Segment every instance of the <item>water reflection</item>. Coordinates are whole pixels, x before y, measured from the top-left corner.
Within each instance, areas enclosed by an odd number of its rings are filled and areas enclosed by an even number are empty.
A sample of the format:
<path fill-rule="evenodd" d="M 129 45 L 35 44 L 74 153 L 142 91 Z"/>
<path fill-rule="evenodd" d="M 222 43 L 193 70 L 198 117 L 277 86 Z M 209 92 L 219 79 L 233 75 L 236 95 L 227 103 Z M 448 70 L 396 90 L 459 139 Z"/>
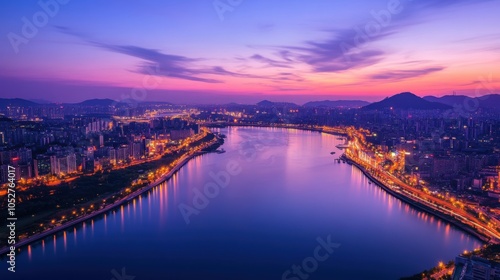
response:
<path fill-rule="evenodd" d="M 75 247 L 77 244 L 77 231 L 76 227 L 73 228 L 73 233 Z"/>
<path fill-rule="evenodd" d="M 107 218 L 108 214 L 106 212 L 104 215 L 104 220 L 103 218 L 104 222 L 104 233 L 107 234 L 107 230 L 108 226 Z"/>
<path fill-rule="evenodd" d="M 54 255 L 56 255 L 57 251 L 57 244 L 56 235 L 53 235 L 53 243 Z"/>
<path fill-rule="evenodd" d="M 122 204 L 120 207 L 120 220 L 121 230 L 122 234 L 124 232 L 125 220 L 125 214 L 123 210 L 124 210 L 124 206 Z"/>
<path fill-rule="evenodd" d="M 445 231 L 445 240 L 448 241 L 450 236 L 450 228 L 451 228 L 450 224 L 446 224 Z"/>
<path fill-rule="evenodd" d="M 86 222 L 83 222 L 82 225 L 82 232 L 83 240 L 87 239 L 86 238 Z"/>
<path fill-rule="evenodd" d="M 68 251 L 67 250 L 67 232 L 65 231 L 63 231 L 63 236 L 64 252 Z M 55 242 L 56 242 L 55 238 L 54 241 Z"/>
<path fill-rule="evenodd" d="M 137 216 L 137 198 L 134 198 L 132 202 L 133 206 L 133 211 L 134 215 L 133 216 L 135 220 Z"/>
<path fill-rule="evenodd" d="M 45 252 L 45 240 L 40 247 L 28 247 L 28 253 L 21 253 L 19 258 L 33 259 L 31 269 L 21 276 L 28 280 L 35 277 L 48 266 L 57 271 L 57 265 L 63 265 L 69 271 L 79 271 L 84 264 L 97 270 L 108 271 L 119 264 L 148 280 L 163 274 L 166 270 L 182 279 L 209 279 L 203 275 L 190 275 L 197 269 L 187 269 L 188 264 L 196 268 L 205 267 L 208 274 L 217 271 L 246 271 L 245 275 L 217 277 L 212 279 L 272 279 L 271 275 L 258 275 L 268 270 L 273 275 L 281 275 L 284 268 L 305 257 L 304 252 L 311 252 L 312 244 L 317 237 L 330 235 L 342 246 L 335 253 L 335 261 L 323 263 L 314 276 L 320 279 L 366 279 L 394 279 L 406 275 L 410 275 L 434 265 L 436 258 L 444 260 L 451 259 L 464 250 L 470 250 L 480 245 L 478 241 L 449 224 L 414 208 L 387 194 L 384 190 L 373 184 L 354 166 L 332 161 L 342 153 L 334 147 L 341 141 L 330 135 L 295 130 L 243 128 L 233 127 L 221 131 L 227 135 L 224 154 L 209 154 L 191 161 L 167 182 L 94 220 L 89 221 L 73 228 L 73 246 L 67 244 L 67 232 L 53 237 L 54 252 Z M 192 205 L 194 188 L 202 189 L 205 184 L 213 180 L 208 173 L 222 171 L 230 160 L 237 162 L 243 170 L 239 175 L 230 177 L 230 183 L 197 214 L 191 216 L 191 223 L 187 226 L 178 209 L 180 203 Z M 56 257 L 57 240 L 64 245 L 65 256 Z M 247 158 L 239 151 L 252 148 L 256 156 Z M 86 239 L 87 223 L 90 223 L 91 236 Z M 45 253 L 45 258 L 36 258 L 38 249 Z M 400 258 L 411 251 L 413 256 L 404 261 Z M 347 269 L 357 267 L 362 262 L 364 270 Z M 362 275 L 363 271 L 370 271 L 377 275 Z M 330 151 L 337 151 L 333 157 Z"/>
<path fill-rule="evenodd" d="M 141 218 L 142 221 L 143 213 L 143 195 L 142 195 L 138 197 L 139 201 L 139 215 Z"/>

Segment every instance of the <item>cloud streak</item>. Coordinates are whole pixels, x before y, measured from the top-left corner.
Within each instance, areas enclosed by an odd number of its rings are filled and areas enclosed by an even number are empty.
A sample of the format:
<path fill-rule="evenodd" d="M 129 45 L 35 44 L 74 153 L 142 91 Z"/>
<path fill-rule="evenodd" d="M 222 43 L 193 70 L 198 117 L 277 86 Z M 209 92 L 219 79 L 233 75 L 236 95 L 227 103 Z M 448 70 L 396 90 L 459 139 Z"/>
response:
<path fill-rule="evenodd" d="M 119 53 L 145 60 L 147 62 L 137 68 L 139 73 L 183 79 L 193 81 L 208 83 L 222 83 L 222 81 L 215 79 L 204 78 L 198 76 L 204 74 L 214 74 L 223 75 L 223 71 L 211 71 L 208 69 L 199 69 L 193 64 L 201 60 L 199 59 L 194 59 L 183 56 L 167 54 L 162 53 L 157 50 L 133 46 L 112 45 L 101 43 L 94 43 L 94 45 L 112 52 Z"/>
<path fill-rule="evenodd" d="M 422 16 L 430 11 L 441 12 L 440 10 L 453 6 L 475 4 L 495 0 L 445 0 L 441 1 L 427 0 L 423 0 L 415 1 L 407 0 L 400 2 L 401 11 L 390 15 L 385 23 L 368 12 L 369 17 L 350 28 L 328 30 L 324 30 L 327 34 L 326 39 L 313 41 L 306 41 L 300 46 L 284 46 L 278 47 L 280 50 L 279 55 L 288 60 L 306 64 L 312 67 L 312 72 L 342 72 L 347 70 L 363 68 L 377 64 L 390 54 L 388 50 L 382 50 L 371 46 L 376 42 L 387 38 L 395 34 L 399 33 L 406 28 L 425 21 Z M 378 24 L 378 28 L 373 28 L 373 24 Z M 405 76 L 404 72 L 399 75 Z"/>
<path fill-rule="evenodd" d="M 159 50 L 130 45 L 116 45 L 100 42 L 90 39 L 81 33 L 76 32 L 69 28 L 58 26 L 57 28 L 60 32 L 77 37 L 84 40 L 93 46 L 112 52 L 126 55 L 144 60 L 144 63 L 138 66 L 137 73 L 174 78 L 206 83 L 225 83 L 220 79 L 208 78 L 203 76 L 212 75 L 223 77 L 256 78 L 263 78 L 257 75 L 232 72 L 227 70 L 220 66 L 204 66 L 198 65 L 205 59 L 195 58 L 190 58 L 185 56 L 162 53 Z"/>
<path fill-rule="evenodd" d="M 266 64 L 267 67 L 290 68 L 291 68 L 289 61 L 279 61 L 268 58 L 263 56 L 259 54 L 255 54 L 249 58 L 252 60 Z"/>
<path fill-rule="evenodd" d="M 419 69 L 405 70 L 400 70 L 388 71 L 376 74 L 369 76 L 370 79 L 379 80 L 386 80 L 397 81 L 428 75 L 428 74 L 441 71 L 445 69 L 445 67 L 432 67 L 428 68 Z"/>

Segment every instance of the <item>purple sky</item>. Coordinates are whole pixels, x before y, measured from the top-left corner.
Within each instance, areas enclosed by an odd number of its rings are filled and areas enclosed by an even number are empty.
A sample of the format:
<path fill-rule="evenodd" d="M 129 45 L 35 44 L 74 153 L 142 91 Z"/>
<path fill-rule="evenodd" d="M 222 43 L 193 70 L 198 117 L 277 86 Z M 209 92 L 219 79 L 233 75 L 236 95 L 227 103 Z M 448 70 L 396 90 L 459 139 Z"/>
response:
<path fill-rule="evenodd" d="M 372 101 L 404 91 L 411 91 L 421 96 L 457 93 L 473 96 L 497 92 L 500 60 L 500 1 L 496 0 L 386 0 L 332 1 L 228 0 L 110 1 L 43 0 L 39 1 L 5 1 L 0 4 L 1 32 L 4 36 L 0 48 L 1 57 L 0 74 L 1 97 L 35 99 L 64 102 L 76 102 L 91 98 L 134 99 L 141 101 L 168 101 L 176 103 L 255 102 L 265 99 L 298 102 L 328 99 L 360 99 Z"/>

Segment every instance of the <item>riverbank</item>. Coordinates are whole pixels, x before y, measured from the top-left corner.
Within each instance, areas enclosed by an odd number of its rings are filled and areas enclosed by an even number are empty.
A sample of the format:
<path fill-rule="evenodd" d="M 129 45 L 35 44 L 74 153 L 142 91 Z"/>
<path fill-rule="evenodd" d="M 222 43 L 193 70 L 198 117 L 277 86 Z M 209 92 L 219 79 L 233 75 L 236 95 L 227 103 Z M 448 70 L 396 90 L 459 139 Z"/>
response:
<path fill-rule="evenodd" d="M 292 124 L 273 124 L 275 125 L 267 124 L 256 124 L 234 123 L 225 123 L 221 124 L 216 124 L 210 125 L 204 124 L 210 127 L 249 127 L 272 128 L 295 129 L 299 130 L 317 132 L 340 136 L 347 137 L 348 135 L 344 129 L 332 128 L 332 131 L 327 131 L 322 127 L 307 126 Z"/>
<path fill-rule="evenodd" d="M 57 233 L 71 227 L 108 212 L 131 201 L 135 198 L 149 191 L 163 182 L 167 181 L 187 163 L 192 159 L 211 152 L 212 151 L 198 151 L 191 154 L 183 156 L 178 159 L 178 163 L 171 170 L 148 185 L 132 193 L 111 204 L 107 205 L 103 208 L 95 211 L 51 229 L 34 235 L 19 241 L 14 245 L 19 252 L 20 248 L 42 239 L 46 237 Z M 10 245 L 0 249 L 0 258 L 10 251 Z M 210 145 L 210 147 L 218 145 L 217 141 Z"/>
<path fill-rule="evenodd" d="M 486 243 L 490 243 L 495 239 L 480 232 L 474 228 L 453 217 L 452 216 L 436 210 L 431 207 L 411 198 L 411 197 L 397 191 L 386 185 L 371 175 L 369 171 L 354 161 L 343 154 L 343 158 L 348 162 L 356 166 L 366 176 L 380 187 L 393 196 L 411 205 L 416 208 L 428 213 L 453 225 L 463 231 L 473 236 Z M 272 125 L 260 124 L 256 125 L 248 124 L 238 124 L 228 123 L 227 126 L 238 126 L 242 127 L 246 126 L 251 127 L 271 127 L 302 130 L 307 131 L 315 131 L 332 135 L 336 135 L 346 137 L 348 137 L 347 133 L 340 128 L 336 129 L 333 128 L 329 131 L 322 128 L 308 127 L 303 127 L 299 125 L 286 124 L 282 125 Z"/>
<path fill-rule="evenodd" d="M 358 168 L 362 173 L 378 186 L 391 195 L 412 206 L 418 209 L 430 214 L 451 224 L 463 231 L 473 236 L 486 243 L 490 242 L 491 238 L 478 232 L 472 228 L 466 225 L 454 218 L 441 212 L 435 210 L 428 206 L 410 198 L 410 197 L 396 191 L 392 188 L 386 185 L 370 174 L 371 173 L 359 164 L 344 154 L 343 153 L 342 158 L 347 162 Z"/>
<path fill-rule="evenodd" d="M 419 202 L 406 195 L 395 190 L 385 184 L 372 176 L 370 172 L 354 161 L 350 159 L 344 154 L 343 156 L 345 160 L 354 165 L 366 176 L 380 187 L 393 196 L 411 205 L 416 208 L 428 213 L 453 225 L 463 231 L 473 236 L 486 243 L 490 243 L 494 239 L 480 232 L 474 228 L 449 215 L 434 209 L 429 206 Z M 260 124 L 256 125 L 248 124 L 238 124 L 228 123 L 227 126 L 250 127 L 266 127 L 291 129 L 295 129 L 307 131 L 315 131 L 332 135 L 337 135 L 339 136 L 348 137 L 347 133 L 341 129 L 333 129 L 329 131 L 322 129 L 324 128 L 304 127 L 297 125 L 288 124 L 280 125 L 274 125 Z"/>
<path fill-rule="evenodd" d="M 328 279 L 337 267 L 357 267 L 363 263 L 364 270 L 340 269 L 335 274 L 346 279 L 396 279 L 433 266 L 440 260 L 453 259 L 458 252 L 482 246 L 477 239 L 436 218 L 416 217 L 417 210 L 407 211 L 406 207 L 414 208 L 394 198 L 388 200 L 387 194 L 376 186 L 369 186 L 364 176 L 352 166 L 332 162 L 341 154 L 334 147 L 343 141 L 334 136 L 297 130 L 250 128 L 232 128 L 216 131 L 227 136 L 223 147 L 227 152 L 221 155 L 211 154 L 198 157 L 189 162 L 166 183 L 162 184 L 127 204 L 22 248 L 16 259 L 16 268 L 22 279 L 29 279 L 48 271 L 56 271 L 60 279 L 71 279 L 71 271 L 79 271 L 82 262 L 88 262 L 94 269 L 81 277 L 92 278 L 97 270 L 108 271 L 119 263 L 120 267 L 127 266 L 135 274 L 151 278 L 167 270 L 172 274 L 195 279 L 200 276 L 188 268 L 206 266 L 206 260 L 212 260 L 217 266 L 210 266 L 215 279 L 233 267 L 235 262 L 246 265 L 240 269 L 256 272 L 253 279 L 271 279 L 291 265 L 290 259 L 303 260 L 314 248 L 317 237 L 343 245 L 332 255 L 337 261 L 327 263 L 313 276 Z M 269 258 L 257 258 L 249 264 L 247 256 L 264 256 L 270 256 L 275 265 L 284 269 L 269 269 Z M 188 225 L 182 215 L 182 208 L 192 210 Z M 129 256 L 140 256 L 141 261 L 151 264 L 144 266 Z M 286 252 L 276 252 L 276 247 L 268 244 L 280 245 Z M 241 151 L 257 153 L 254 158 Z M 381 252 L 385 252 L 383 261 L 379 261 Z M 411 258 L 400 258 L 410 252 Z M 334 156 L 329 155 L 332 150 L 338 153 Z M 98 252 L 89 259 L 89 253 Z M 61 261 L 66 269 L 60 270 Z M 134 191 L 156 179 L 137 187 Z M 220 192 L 215 196 L 217 185 Z M 235 260 L 228 264 L 227 258 Z M 271 154 L 276 156 L 272 162 Z"/>

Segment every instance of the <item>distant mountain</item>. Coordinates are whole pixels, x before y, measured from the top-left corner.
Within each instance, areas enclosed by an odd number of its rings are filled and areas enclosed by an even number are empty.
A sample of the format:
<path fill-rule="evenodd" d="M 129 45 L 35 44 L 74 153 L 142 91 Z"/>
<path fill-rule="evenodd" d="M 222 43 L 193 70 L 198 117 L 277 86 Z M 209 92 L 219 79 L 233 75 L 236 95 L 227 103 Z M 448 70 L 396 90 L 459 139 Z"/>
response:
<path fill-rule="evenodd" d="M 119 102 L 109 99 L 89 99 L 91 100 L 86 100 L 82 102 L 73 104 L 70 105 L 89 106 L 106 106 L 117 105 Z"/>
<path fill-rule="evenodd" d="M 274 104 L 275 103 L 267 100 L 263 100 L 263 101 L 257 103 L 258 106 L 265 107 L 272 107 Z"/>
<path fill-rule="evenodd" d="M 326 100 L 322 101 L 315 101 L 306 103 L 302 106 L 311 108 L 313 107 L 317 107 L 336 108 L 358 108 L 369 105 L 370 103 L 365 101 L 357 100 L 341 100 L 333 101 L 329 100 Z"/>
<path fill-rule="evenodd" d="M 456 106 L 468 106 L 470 109 L 479 105 L 480 108 L 485 108 L 494 109 L 500 107 L 500 94 L 489 94 L 491 95 L 486 95 L 479 97 L 474 98 L 462 95 L 448 95 L 440 97 L 427 96 L 423 98 L 428 101 L 442 103 L 453 107 Z"/>
<path fill-rule="evenodd" d="M 164 104 L 170 105 L 174 105 L 173 103 L 164 101 L 142 101 L 140 102 L 133 99 L 127 99 L 122 102 L 128 103 L 132 103 L 131 104 L 135 103 L 148 104 L 161 104 L 166 105 Z"/>
<path fill-rule="evenodd" d="M 264 100 L 256 104 L 261 107 L 299 107 L 301 107 L 300 106 L 294 103 L 286 102 L 274 102 L 266 100 Z"/>
<path fill-rule="evenodd" d="M 47 100 L 39 99 L 31 99 L 28 101 L 34 102 L 40 104 L 52 104 L 53 102 Z"/>
<path fill-rule="evenodd" d="M 27 100 L 18 98 L 14 98 L 10 99 L 6 98 L 0 98 L 0 107 L 4 107 L 13 106 L 22 107 L 39 106 L 40 104 Z"/>
<path fill-rule="evenodd" d="M 231 102 L 224 105 L 229 106 L 240 106 L 245 104 L 242 104 L 234 102 Z"/>
<path fill-rule="evenodd" d="M 436 102 L 452 106 L 456 104 L 461 104 L 467 99 L 471 99 L 470 97 L 462 95 L 448 95 L 443 97 L 427 96 L 423 97 L 423 99 L 424 99 L 431 102 Z"/>
<path fill-rule="evenodd" d="M 477 97 L 477 100 L 478 98 L 480 102 L 480 106 L 484 107 L 482 108 L 487 108 L 496 109 L 500 108 L 500 94 L 492 94 L 488 95 Z"/>
<path fill-rule="evenodd" d="M 448 105 L 440 103 L 428 101 L 413 94 L 409 92 L 404 92 L 387 98 L 381 101 L 373 103 L 362 108 L 364 110 L 380 110 L 392 108 L 402 110 L 442 110 L 451 109 L 452 107 Z"/>

